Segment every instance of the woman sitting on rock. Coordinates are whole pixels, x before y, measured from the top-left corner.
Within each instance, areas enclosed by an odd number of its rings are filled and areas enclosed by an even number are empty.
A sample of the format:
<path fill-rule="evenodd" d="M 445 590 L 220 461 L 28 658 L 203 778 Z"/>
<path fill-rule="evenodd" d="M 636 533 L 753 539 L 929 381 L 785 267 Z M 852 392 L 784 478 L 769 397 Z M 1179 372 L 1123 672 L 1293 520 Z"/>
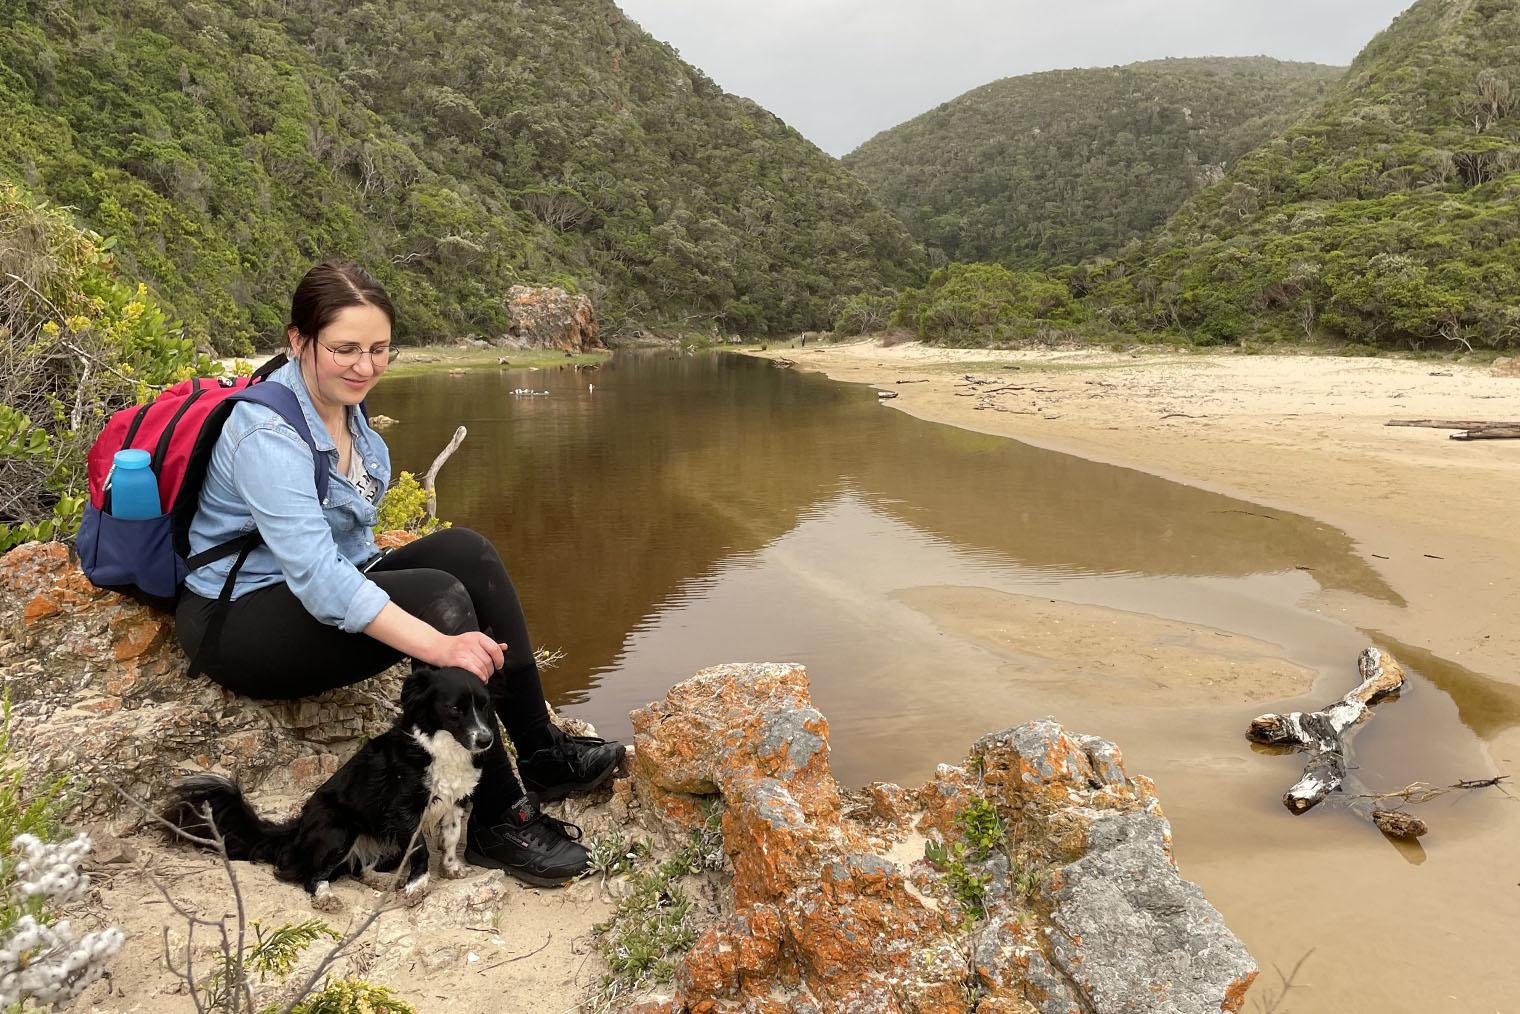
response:
<path fill-rule="evenodd" d="M 539 812 L 537 802 L 596 787 L 610 778 L 625 752 L 621 744 L 565 735 L 551 725 L 519 599 L 497 552 L 484 537 L 463 528 L 444 529 L 381 557 L 372 535 L 378 501 L 390 477 L 389 450 L 358 407 L 395 357 L 393 304 L 377 280 L 355 265 L 330 261 L 310 269 L 294 292 L 287 332 L 290 361 L 265 380 L 294 390 L 318 451 L 326 456 L 330 482 L 327 498 L 319 502 L 311 479 L 314 465 L 308 445 L 291 425 L 264 405 L 240 403 L 232 409 L 213 453 L 189 535 L 195 553 L 257 529 L 264 541 L 248 554 L 236 576 L 230 605 L 219 611 L 217 599 L 236 557 L 227 557 L 190 573 L 176 616 L 179 642 L 215 682 L 237 693 L 264 699 L 296 699 L 373 677 L 405 657 L 435 667 L 464 669 L 486 682 L 496 713 L 516 748 L 525 789 L 514 775 L 498 733 L 484 764 L 467 833 L 466 859 L 544 887 L 564 882 L 587 869 L 588 853 L 577 841 L 580 830 Z"/>

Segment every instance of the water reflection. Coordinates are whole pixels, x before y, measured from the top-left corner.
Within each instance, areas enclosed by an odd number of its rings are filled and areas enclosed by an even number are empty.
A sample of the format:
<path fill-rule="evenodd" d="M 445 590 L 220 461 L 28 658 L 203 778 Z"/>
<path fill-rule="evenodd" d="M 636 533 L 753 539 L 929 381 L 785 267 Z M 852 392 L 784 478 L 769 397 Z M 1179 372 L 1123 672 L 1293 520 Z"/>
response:
<path fill-rule="evenodd" d="M 871 393 L 736 356 L 619 355 L 600 370 L 498 371 L 391 378 L 375 393 L 375 409 L 402 421 L 387 434 L 398 467 L 421 471 L 461 422 L 472 433 L 440 478 L 440 513 L 485 533 L 501 548 L 520 587 L 537 641 L 566 649 L 568 657 L 545 681 L 555 701 L 589 708 L 588 717 L 622 728 L 626 707 L 644 702 L 699 665 L 741 657 L 794 658 L 831 669 L 830 684 L 870 686 L 889 664 L 882 627 L 851 606 L 852 586 L 874 573 L 888 586 L 965 583 L 969 573 L 1000 573 L 999 586 L 1024 590 L 1059 582 L 1065 597 L 1206 623 L 1230 601 L 1250 598 L 1253 608 L 1224 608 L 1233 616 L 1256 615 L 1257 634 L 1280 641 L 1282 605 L 1321 585 L 1397 601 L 1397 597 L 1354 552 L 1346 535 L 1319 523 L 1139 473 L 907 417 L 879 406 Z M 798 564 L 737 599 L 722 590 L 757 554 L 791 532 Z M 705 601 L 698 630 L 683 609 Z M 818 581 L 841 580 L 837 594 L 821 596 Z M 548 397 L 514 397 L 517 388 L 549 390 Z M 660 632 L 658 652 L 644 644 L 652 631 Z"/>

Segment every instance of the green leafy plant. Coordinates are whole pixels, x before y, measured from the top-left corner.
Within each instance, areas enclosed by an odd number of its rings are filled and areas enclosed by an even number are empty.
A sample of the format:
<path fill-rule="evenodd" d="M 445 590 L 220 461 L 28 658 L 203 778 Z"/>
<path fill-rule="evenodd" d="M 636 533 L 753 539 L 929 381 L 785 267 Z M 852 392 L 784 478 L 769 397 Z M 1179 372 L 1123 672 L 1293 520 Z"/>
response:
<path fill-rule="evenodd" d="M 392 482 L 382 498 L 377 510 L 377 522 L 373 529 L 377 535 L 385 531 L 400 530 L 422 535 L 450 527 L 450 523 L 436 518 L 427 511 L 428 496 L 426 491 L 410 471 L 402 471 Z"/>
<path fill-rule="evenodd" d="M 947 844 L 929 840 L 925 846 L 925 857 L 943 873 L 951 892 L 965 913 L 966 923 L 970 925 L 986 915 L 987 890 L 992 878 L 990 873 L 977 870 L 973 866 L 988 859 L 1005 845 L 1006 830 L 992 803 L 977 795 L 956 817 L 957 824 L 963 833 L 963 839 Z"/>
<path fill-rule="evenodd" d="M 713 807 L 702 826 L 693 829 L 678 850 L 652 870 L 630 876 L 627 893 L 620 899 L 612 917 L 595 928 L 601 953 L 609 969 L 599 994 L 602 1001 L 610 1005 L 649 982 L 670 982 L 679 959 L 696 940 L 692 903 L 682 884 L 684 878 L 722 867 L 721 811 Z M 615 857 L 618 834 L 607 837 L 600 850 L 605 857 Z M 599 849 L 593 847 L 593 864 Z"/>
<path fill-rule="evenodd" d="M 203 354 L 144 285 L 131 285 L 116 272 L 111 241 L 76 226 L 67 213 L 0 178 L 0 552 L 24 541 L 70 537 L 77 529 L 85 502 L 85 454 L 111 412 L 146 399 L 163 386 L 191 376 L 218 373 L 217 364 Z"/>

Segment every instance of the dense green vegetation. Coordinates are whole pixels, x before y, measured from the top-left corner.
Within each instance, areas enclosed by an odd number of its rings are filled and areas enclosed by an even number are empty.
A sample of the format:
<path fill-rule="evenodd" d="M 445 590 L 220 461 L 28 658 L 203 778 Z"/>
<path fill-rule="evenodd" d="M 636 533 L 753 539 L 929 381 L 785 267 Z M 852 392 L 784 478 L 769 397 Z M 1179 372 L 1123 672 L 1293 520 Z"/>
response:
<path fill-rule="evenodd" d="M 1420 0 L 1366 47 L 1340 84 L 1309 117 L 1244 158 L 1219 183 L 1192 199 L 1157 235 L 1115 261 L 1090 263 L 1071 276 L 1073 286 L 1099 318 L 1120 329 L 1169 329 L 1208 342 L 1295 338 L 1410 349 L 1520 346 L 1520 5 L 1513 0 Z"/>
<path fill-rule="evenodd" d="M 214 372 L 215 364 L 202 355 L 144 284 L 130 285 L 116 271 L 109 241 L 75 227 L 68 214 L 0 180 L 0 552 L 24 541 L 70 536 L 78 526 L 85 498 L 85 453 L 110 412 L 145 399 L 158 387 L 184 378 Z"/>
<path fill-rule="evenodd" d="M 1078 333 L 1094 338 L 1173 337 L 1203 344 L 1297 340 L 1365 349 L 1457 350 L 1520 348 L 1520 5 L 1514 0 L 1420 0 L 1368 45 L 1342 80 L 1298 122 L 1240 159 L 1220 180 L 1189 199 L 1163 227 L 1114 255 L 1032 272 L 985 265 L 956 265 L 935 274 L 928 286 L 898 294 L 892 320 L 930 339 L 989 342 Z M 1065 287 L 1076 307 L 1040 294 L 1056 283 Z"/>
<path fill-rule="evenodd" d="M 852 175 L 762 108 L 728 94 L 624 18 L 610 0 L 410 0 L 352 5 L 323 0 L 234 0 L 218 4 L 164 0 L 0 1 L 0 174 L 76 214 L 87 227 L 115 239 L 123 270 L 150 285 L 169 311 L 225 352 L 278 333 L 293 281 L 318 257 L 346 254 L 371 266 L 397 297 L 403 339 L 503 331 L 502 293 L 514 282 L 567 284 L 590 294 L 613 329 L 712 320 L 735 331 L 813 328 L 828 322 L 839 294 L 909 282 L 922 255 L 903 228 Z"/>
<path fill-rule="evenodd" d="M 1042 267 L 1114 252 L 1158 226 L 1192 194 L 1219 177 L 1224 168 L 1280 130 L 1324 94 L 1344 69 L 1258 58 L 1166 60 L 1113 68 L 1057 71 L 1010 78 L 988 84 L 879 135 L 844 160 L 908 226 L 915 236 L 954 261 L 997 261 L 1015 268 Z"/>

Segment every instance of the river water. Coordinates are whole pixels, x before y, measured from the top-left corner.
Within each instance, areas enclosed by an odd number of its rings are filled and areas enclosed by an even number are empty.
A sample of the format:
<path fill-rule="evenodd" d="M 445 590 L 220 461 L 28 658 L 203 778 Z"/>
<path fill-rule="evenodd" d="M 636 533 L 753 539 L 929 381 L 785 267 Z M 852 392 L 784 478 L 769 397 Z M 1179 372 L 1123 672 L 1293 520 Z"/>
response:
<path fill-rule="evenodd" d="M 923 782 L 938 761 L 957 762 L 978 735 L 1043 716 L 1117 741 L 1132 771 L 1153 776 L 1176 831 L 1178 857 L 1268 969 L 1305 959 L 1288 1006 L 1292 1011 L 1509 1010 L 1469 981 L 1462 991 L 1438 982 L 1417 1002 L 1413 975 L 1372 970 L 1393 950 L 1420 950 L 1448 968 L 1478 959 L 1434 926 L 1506 881 L 1431 872 L 1422 846 L 1393 846 L 1360 820 L 1330 806 L 1294 819 L 1277 802 L 1302 763 L 1253 751 L 1241 732 L 1256 713 L 1324 704 L 1355 684 L 1355 655 L 1373 637 L 1411 664 L 1411 690 L 1381 711 L 1356 739 L 1359 777 L 1379 789 L 1481 776 L 1489 762 L 1483 742 L 1520 721 L 1520 698 L 1488 678 L 1347 625 L 1314 604 L 1321 589 L 1399 602 L 1342 532 L 1315 521 L 1129 470 L 910 418 L 879 404 L 874 392 L 735 355 L 620 354 L 596 370 L 478 371 L 391 377 L 373 395 L 370 408 L 400 421 L 385 433 L 396 468 L 421 473 L 461 423 L 470 435 L 439 476 L 439 514 L 487 535 L 502 552 L 522 597 L 535 642 L 566 653 L 543 677 L 550 700 L 616 738 L 629 736 L 628 712 L 704 666 L 733 661 L 798 661 L 808 666 L 816 705 L 830 720 L 834 770 L 844 784 Z M 1502 823 L 1493 803 L 1442 799 L 1421 814 L 1478 843 Z M 1352 908 L 1317 907 L 1326 894 L 1377 894 Z"/>

